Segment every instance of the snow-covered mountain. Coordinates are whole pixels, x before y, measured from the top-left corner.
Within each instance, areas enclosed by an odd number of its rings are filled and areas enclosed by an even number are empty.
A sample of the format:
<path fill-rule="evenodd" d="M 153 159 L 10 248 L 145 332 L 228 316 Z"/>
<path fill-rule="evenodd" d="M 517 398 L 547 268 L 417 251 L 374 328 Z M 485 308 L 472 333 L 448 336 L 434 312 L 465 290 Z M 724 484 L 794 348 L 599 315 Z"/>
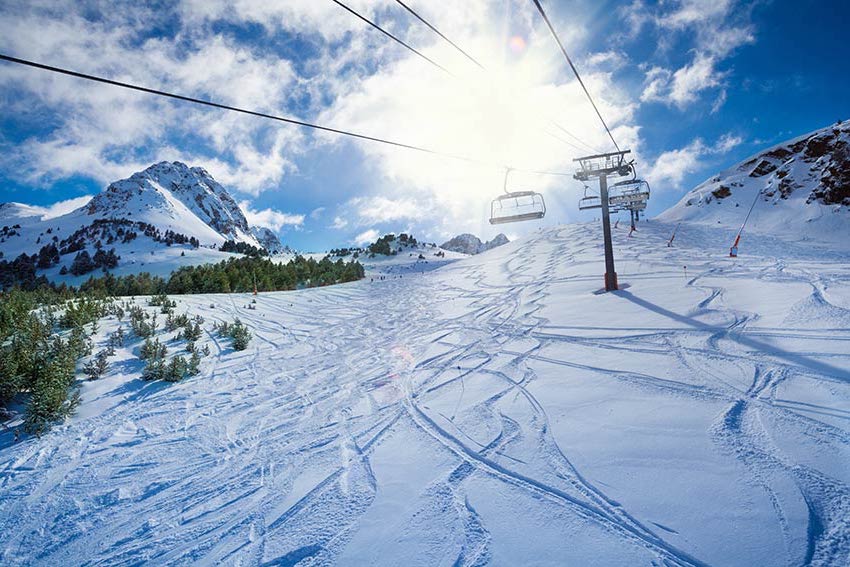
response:
<path fill-rule="evenodd" d="M 92 254 L 101 247 L 107 250 L 114 248 L 120 259 L 115 271 L 120 274 L 144 271 L 167 273 L 181 265 L 221 260 L 228 255 L 218 250 L 228 239 L 267 249 L 272 254 L 287 250 L 272 231 L 264 227 L 252 227 L 234 197 L 203 168 L 188 166 L 180 162 L 160 162 L 129 177 L 112 183 L 82 207 L 58 217 L 46 218 L 41 208 L 17 203 L 0 203 L 0 251 L 5 259 L 17 258 L 21 253 L 36 254 L 47 246 L 55 246 L 58 259 L 48 267 L 40 266 L 48 278 L 56 279 L 62 269 L 69 270 L 76 254 L 84 250 Z"/>
<path fill-rule="evenodd" d="M 259 246 L 266 249 L 271 254 L 276 254 L 292 252 L 291 248 L 283 245 L 275 233 L 270 229 L 266 227 L 254 227 L 250 230 L 252 235 L 258 242 Z"/>
<path fill-rule="evenodd" d="M 257 246 L 261 245 L 253 234 L 244 214 L 225 188 L 215 181 L 207 171 L 199 167 L 190 167 L 180 162 L 160 162 L 126 179 L 114 182 L 103 192 L 93 198 L 85 208 L 85 213 L 91 218 L 126 218 L 146 222 L 164 230 L 168 229 L 197 237 L 202 244 L 222 244 L 226 239 L 244 242 Z"/>
<path fill-rule="evenodd" d="M 799 239 L 847 243 L 847 231 L 850 227 L 850 123 L 840 122 L 765 150 L 707 180 L 688 193 L 675 205 L 660 215 L 658 219 L 673 222 L 683 221 L 738 229 L 752 206 L 753 211 L 746 227 L 747 231 L 789 236 Z"/>
<path fill-rule="evenodd" d="M 476 236 L 468 233 L 464 233 L 457 236 L 444 243 L 439 247 L 443 249 L 470 255 L 475 255 L 505 244 L 509 242 L 508 238 L 503 234 L 499 234 L 491 240 L 487 242 L 483 242 Z"/>

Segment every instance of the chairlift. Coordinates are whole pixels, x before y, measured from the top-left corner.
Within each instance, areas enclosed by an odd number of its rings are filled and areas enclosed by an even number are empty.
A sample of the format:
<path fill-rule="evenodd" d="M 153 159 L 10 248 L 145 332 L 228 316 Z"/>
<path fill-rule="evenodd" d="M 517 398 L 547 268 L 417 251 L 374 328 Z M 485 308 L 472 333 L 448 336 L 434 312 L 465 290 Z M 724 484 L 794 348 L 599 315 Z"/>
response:
<path fill-rule="evenodd" d="M 546 208 L 543 195 L 534 191 L 507 191 L 507 180 L 511 169 L 507 168 L 503 186 L 504 194 L 499 196 L 491 202 L 491 208 L 489 222 L 493 225 L 541 219 L 545 216 Z"/>
<path fill-rule="evenodd" d="M 588 195 L 589 188 L 585 184 L 584 191 L 584 196 L 579 201 L 578 206 L 579 210 L 585 210 L 601 208 L 601 198 L 597 195 Z"/>
<path fill-rule="evenodd" d="M 609 197 L 609 203 L 612 205 L 634 210 L 641 206 L 645 209 L 646 203 L 650 197 L 650 186 L 644 179 L 633 179 L 619 182 L 612 185 Z"/>

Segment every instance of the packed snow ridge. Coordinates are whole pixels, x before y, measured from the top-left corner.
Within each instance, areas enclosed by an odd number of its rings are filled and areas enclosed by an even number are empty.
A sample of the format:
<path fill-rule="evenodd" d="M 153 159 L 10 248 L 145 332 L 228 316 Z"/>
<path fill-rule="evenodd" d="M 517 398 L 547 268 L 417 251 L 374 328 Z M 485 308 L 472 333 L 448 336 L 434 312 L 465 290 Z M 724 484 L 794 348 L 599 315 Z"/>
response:
<path fill-rule="evenodd" d="M 739 229 L 752 205 L 753 211 L 746 227 L 749 231 L 797 240 L 822 241 L 841 246 L 850 246 L 846 231 L 850 217 L 850 122 L 841 122 L 780 144 L 759 153 L 709 179 L 685 195 L 678 204 L 659 216 L 659 220 L 717 225 L 732 229 Z"/>
<path fill-rule="evenodd" d="M 440 246 L 442 249 L 470 255 L 475 255 L 505 244 L 509 242 L 508 238 L 503 234 L 499 234 L 491 240 L 487 242 L 483 242 L 476 236 L 468 233 L 464 233 L 454 237 Z"/>

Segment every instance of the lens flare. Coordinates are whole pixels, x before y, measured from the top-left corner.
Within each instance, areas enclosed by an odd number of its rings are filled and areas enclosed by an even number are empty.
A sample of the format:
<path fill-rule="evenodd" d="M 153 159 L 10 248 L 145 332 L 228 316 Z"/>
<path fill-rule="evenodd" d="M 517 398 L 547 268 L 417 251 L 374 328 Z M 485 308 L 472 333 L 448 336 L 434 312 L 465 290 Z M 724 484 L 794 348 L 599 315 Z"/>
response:
<path fill-rule="evenodd" d="M 514 54 L 520 54 L 524 52 L 527 46 L 526 42 L 524 38 L 520 36 L 512 36 L 508 42 L 509 47 Z"/>

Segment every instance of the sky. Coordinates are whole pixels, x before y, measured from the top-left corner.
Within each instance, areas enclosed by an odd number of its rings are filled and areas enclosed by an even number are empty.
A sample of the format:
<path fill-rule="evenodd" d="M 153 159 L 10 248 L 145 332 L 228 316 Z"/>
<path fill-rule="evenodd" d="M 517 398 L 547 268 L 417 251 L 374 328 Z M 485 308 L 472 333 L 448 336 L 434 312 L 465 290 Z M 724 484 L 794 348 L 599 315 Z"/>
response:
<path fill-rule="evenodd" d="M 411 232 L 422 240 L 440 242 L 465 231 L 488 239 L 503 230 L 511 239 L 540 227 L 591 219 L 576 208 L 584 186 L 572 178 L 575 157 L 614 148 L 531 0 L 404 1 L 481 64 L 482 69 L 391 0 L 343 0 L 436 63 L 429 63 L 329 0 L 176 0 L 169 2 L 63 0 L 19 2 L 0 0 L 0 53 L 186 95 L 428 148 L 460 159 L 368 142 L 94 83 L 0 61 L 0 200 L 32 204 L 54 217 L 79 206 L 110 183 L 165 159 L 203 167 L 234 194 L 251 222 L 274 229 L 286 244 L 307 252 L 365 243 L 386 232 Z M 609 2 L 595 0 L 549 0 L 542 3 L 620 147 L 631 149 L 638 175 L 652 185 L 649 217 L 662 212 L 698 183 L 766 147 L 850 117 L 850 66 L 844 36 L 850 3 L 837 0 L 756 1 L 692 0 Z M 502 192 L 507 167 L 568 175 L 547 175 L 517 171 L 508 176 L 508 189 L 540 191 L 546 198 L 547 216 L 539 221 L 491 227 L 487 222 L 490 201 Z"/>

